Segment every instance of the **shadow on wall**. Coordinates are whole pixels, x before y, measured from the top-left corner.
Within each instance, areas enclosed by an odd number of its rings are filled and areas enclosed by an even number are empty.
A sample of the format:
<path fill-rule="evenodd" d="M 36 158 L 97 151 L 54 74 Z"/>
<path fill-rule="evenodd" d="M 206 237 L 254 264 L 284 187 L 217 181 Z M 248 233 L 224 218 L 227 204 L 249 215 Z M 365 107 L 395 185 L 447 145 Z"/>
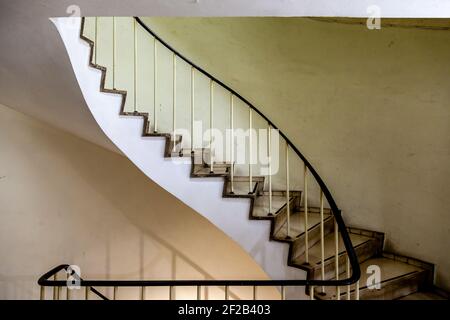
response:
<path fill-rule="evenodd" d="M 54 129 L 5 107 L 0 107 L 0 143 L 3 151 L 0 156 L 1 176 L 5 176 L 0 181 L 0 203 L 3 209 L 0 218 L 0 253 L 5 259 L 0 266 L 0 298 L 38 298 L 37 278 L 52 267 L 62 263 L 71 263 L 80 265 L 84 279 L 268 279 L 260 267 L 235 243 L 210 223 L 150 180 L 125 158 L 61 131 Z M 148 288 L 146 298 L 168 299 L 168 288 Z M 202 298 L 224 298 L 224 289 L 211 287 L 202 289 Z M 197 288 L 177 288 L 174 293 L 176 298 L 195 299 Z M 251 298 L 252 288 L 231 288 L 230 294 L 236 298 Z M 118 295 L 122 298 L 139 298 L 139 289 L 122 289 Z M 268 288 L 258 291 L 262 298 L 277 298 L 277 290 Z M 107 294 L 113 293 L 98 288 Z M 51 297 L 49 290 L 46 297 Z"/>
<path fill-rule="evenodd" d="M 111 238 L 105 243 L 107 258 L 104 266 L 106 275 L 114 274 L 120 278 L 159 279 L 268 279 L 262 271 L 254 272 L 259 268 L 243 250 L 213 225 L 146 177 L 130 162 L 125 158 L 120 157 L 122 169 L 116 172 L 112 165 L 109 169 L 104 161 L 101 165 L 96 159 L 90 159 L 89 167 L 94 169 L 90 172 L 81 169 L 78 173 L 117 209 L 134 225 L 140 230 L 139 234 L 138 245 L 139 264 L 124 274 L 115 274 L 111 257 Z M 204 287 L 202 291 L 202 299 L 222 299 L 224 295 L 224 288 Z M 174 298 L 196 298 L 196 288 L 174 288 Z M 251 298 L 252 292 L 251 288 L 234 288 L 230 290 L 230 298 Z M 83 168 L 88 158 L 76 152 L 68 157 L 76 170 Z M 260 293 L 269 297 L 278 293 L 272 288 L 263 288 Z M 163 299 L 168 297 L 167 288 L 159 288 L 157 298 Z M 155 265 L 161 265 L 161 260 L 166 261 L 165 270 L 162 277 L 160 271 L 155 270 Z M 159 248 L 157 255 L 148 255 L 149 252 L 154 252 L 154 246 Z M 112 177 L 113 182 L 107 181 Z M 152 296 L 147 292 L 146 297 Z M 84 163 L 80 168 L 79 163 Z M 136 295 L 138 290 L 134 290 Z"/>

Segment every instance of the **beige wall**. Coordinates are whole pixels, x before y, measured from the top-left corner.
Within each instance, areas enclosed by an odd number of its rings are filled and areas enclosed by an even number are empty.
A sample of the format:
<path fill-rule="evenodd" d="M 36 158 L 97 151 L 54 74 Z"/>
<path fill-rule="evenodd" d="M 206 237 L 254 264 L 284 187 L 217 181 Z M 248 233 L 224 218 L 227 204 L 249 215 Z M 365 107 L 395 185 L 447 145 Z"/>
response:
<path fill-rule="evenodd" d="M 81 266 L 83 278 L 126 279 L 195 279 L 212 278 L 219 279 L 268 278 L 253 260 L 229 238 L 203 218 L 149 180 L 124 157 L 39 122 L 0 104 L 0 299 L 38 299 L 39 292 L 36 284 L 38 277 L 52 267 L 61 263 L 72 263 Z M 147 291 L 148 298 L 167 298 L 167 290 L 156 289 Z M 176 291 L 177 298 L 195 298 L 195 288 Z M 252 290 L 248 288 L 234 291 L 240 298 L 250 298 Z M 138 298 L 138 290 L 122 290 L 121 297 Z M 223 297 L 222 289 L 212 288 L 208 292 L 210 298 Z M 261 297 L 273 298 L 277 295 L 274 290 L 260 290 Z"/>
<path fill-rule="evenodd" d="M 150 27 L 179 51 L 232 87 L 252 102 L 282 129 L 312 162 L 331 189 L 349 224 L 385 232 L 388 249 L 435 263 L 437 268 L 437 284 L 450 290 L 450 261 L 447 248 L 450 242 L 450 62 L 450 30 L 432 31 L 413 27 L 387 28 L 370 32 L 365 26 L 323 22 L 299 18 L 144 18 Z"/>

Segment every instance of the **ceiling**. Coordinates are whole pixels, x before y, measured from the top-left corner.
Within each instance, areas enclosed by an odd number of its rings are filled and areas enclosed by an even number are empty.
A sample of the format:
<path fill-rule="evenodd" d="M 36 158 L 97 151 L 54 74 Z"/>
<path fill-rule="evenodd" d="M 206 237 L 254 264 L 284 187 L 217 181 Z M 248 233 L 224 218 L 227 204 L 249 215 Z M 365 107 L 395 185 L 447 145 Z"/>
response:
<path fill-rule="evenodd" d="M 97 126 L 85 103 L 73 72 L 64 46 L 56 29 L 48 18 L 57 15 L 64 15 L 66 9 L 62 1 L 58 6 L 56 1 L 0 1 L 0 37 L 2 44 L 0 52 L 0 103 L 32 116 L 113 151 L 118 151 Z"/>

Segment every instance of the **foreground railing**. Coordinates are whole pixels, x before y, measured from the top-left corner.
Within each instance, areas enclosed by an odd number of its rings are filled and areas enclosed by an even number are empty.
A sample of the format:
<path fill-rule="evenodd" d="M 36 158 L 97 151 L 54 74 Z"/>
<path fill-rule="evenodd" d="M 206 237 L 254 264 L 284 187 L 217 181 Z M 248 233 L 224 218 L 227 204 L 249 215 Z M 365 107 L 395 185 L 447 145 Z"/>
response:
<path fill-rule="evenodd" d="M 233 281 L 211 280 L 136 281 L 82 280 L 82 285 L 92 291 L 93 286 L 119 287 L 176 286 L 224 286 L 227 293 L 229 286 L 280 286 L 283 293 L 286 286 L 309 286 L 313 298 L 316 288 L 323 293 L 326 286 L 336 286 L 336 298 L 341 298 L 340 286 L 344 286 L 350 298 L 350 285 L 358 281 L 360 274 L 359 263 L 340 211 L 327 186 L 311 164 L 283 132 L 250 102 L 238 93 L 179 53 L 159 37 L 139 18 L 96 17 L 83 19 L 81 37 L 90 42 L 93 48 L 91 65 L 104 66 L 108 70 L 104 84 L 111 91 L 125 89 L 127 93 L 123 114 L 148 114 L 148 133 L 170 133 L 174 138 L 178 133 L 183 136 L 180 155 L 189 155 L 199 149 L 210 151 L 208 162 L 212 174 L 216 171 L 216 163 L 226 162 L 230 164 L 229 178 L 230 182 L 230 194 L 245 194 L 255 196 L 255 176 L 265 176 L 263 191 L 268 197 L 267 216 L 275 215 L 274 193 L 278 192 L 285 196 L 286 216 L 284 227 L 287 241 L 296 241 L 298 235 L 294 234 L 291 218 L 293 209 L 291 205 L 292 194 L 302 189 L 300 210 L 303 217 L 304 267 L 310 267 L 310 216 L 313 209 L 320 213 L 320 228 L 321 266 L 320 279 L 255 281 L 251 280 Z M 330 212 L 334 221 L 335 263 L 334 279 L 327 279 L 325 269 L 325 211 Z M 64 285 L 61 280 L 49 280 L 50 276 L 61 270 L 56 268 L 39 280 L 41 285 L 58 287 Z M 237 188 L 237 176 L 246 177 L 247 189 Z M 344 273 L 340 268 L 339 257 L 347 256 Z M 238 135 L 244 131 L 248 133 L 244 136 L 245 144 L 240 143 Z M 345 248 L 345 253 L 339 249 L 339 233 Z M 223 143 L 220 135 L 230 138 Z M 254 132 L 265 130 L 261 136 Z M 208 130 L 202 130 L 205 123 Z M 200 122 L 200 135 L 197 128 Z"/>
<path fill-rule="evenodd" d="M 72 292 L 76 290 L 81 290 L 84 299 L 89 300 L 94 297 L 98 299 L 107 300 L 117 300 L 120 288 L 137 288 L 139 291 L 139 300 L 146 300 L 146 288 L 162 287 L 167 288 L 167 300 L 174 300 L 174 289 L 177 287 L 196 287 L 196 295 L 193 299 L 202 300 L 202 288 L 213 287 L 223 287 L 223 300 L 227 300 L 231 298 L 230 287 L 252 287 L 252 300 L 258 300 L 258 287 L 274 287 L 278 286 L 280 290 L 280 299 L 285 301 L 286 295 L 286 287 L 304 286 L 316 282 L 305 280 L 85 280 L 72 273 L 71 266 L 67 264 L 63 264 L 52 269 L 39 278 L 38 283 L 40 286 L 40 300 L 47 300 L 46 291 L 47 286 L 52 289 L 51 296 L 51 300 L 72 299 Z M 322 286 L 335 286 L 335 281 L 327 280 L 319 282 Z M 108 297 L 105 293 L 100 292 L 100 288 L 110 288 L 112 292 L 112 296 Z M 57 276 L 63 271 L 65 275 L 66 279 L 58 279 Z M 359 299 L 359 290 L 356 286 L 356 299 Z M 311 300 L 315 299 L 312 291 L 310 295 Z M 232 299 L 239 299 L 235 294 Z M 350 291 L 348 291 L 348 299 L 350 299 Z M 70 277 L 76 280 L 69 280 Z M 310 290 L 314 290 L 312 285 Z"/>

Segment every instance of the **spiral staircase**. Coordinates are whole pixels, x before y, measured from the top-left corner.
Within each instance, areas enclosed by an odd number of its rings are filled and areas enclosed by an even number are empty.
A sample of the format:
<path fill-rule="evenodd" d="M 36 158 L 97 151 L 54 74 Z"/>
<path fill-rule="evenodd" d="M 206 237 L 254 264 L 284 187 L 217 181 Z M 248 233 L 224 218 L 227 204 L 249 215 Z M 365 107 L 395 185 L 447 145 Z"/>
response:
<path fill-rule="evenodd" d="M 221 202 L 224 206 L 234 201 L 244 202 L 248 204 L 245 208 L 249 221 L 269 225 L 264 246 L 274 242 L 280 245 L 275 248 L 286 248 L 287 255 L 280 258 L 288 268 L 302 271 L 305 279 L 276 279 L 264 281 L 241 280 L 227 281 L 223 280 L 197 281 L 120 281 L 82 280 L 82 284 L 86 289 L 86 299 L 90 293 L 104 299 L 113 299 L 121 286 L 146 287 L 156 285 L 169 286 L 170 290 L 179 285 L 193 285 L 199 288 L 210 285 L 224 286 L 225 300 L 234 286 L 250 286 L 254 288 L 254 298 L 257 299 L 257 286 L 279 286 L 281 299 L 296 298 L 286 294 L 286 287 L 300 287 L 308 298 L 324 300 L 391 299 L 448 299 L 448 294 L 434 286 L 434 264 L 384 251 L 384 233 L 345 226 L 339 209 L 325 183 L 303 155 L 276 126 L 245 98 L 187 59 L 159 37 L 140 18 L 82 18 L 79 36 L 83 44 L 89 44 L 89 67 L 100 71 L 100 93 L 120 97 L 120 108 L 116 116 L 122 124 L 130 120 L 141 126 L 140 135 L 147 139 L 162 139 L 164 147 L 156 156 L 169 161 L 187 161 L 190 169 L 183 173 L 190 182 L 195 181 L 196 186 L 211 181 L 222 184 L 221 197 L 227 202 Z M 269 156 L 268 170 L 264 171 L 251 164 L 239 165 L 236 160 L 239 149 L 232 145 L 232 153 L 227 157 L 218 157 L 210 141 L 195 146 L 194 135 L 186 138 L 186 134 L 194 131 L 195 98 L 194 79 L 200 75 L 209 81 L 209 127 L 214 127 L 214 112 L 219 113 L 214 98 L 219 86 L 229 94 L 230 103 L 226 112 L 230 114 L 228 129 L 235 130 L 240 114 L 236 110 L 237 99 L 246 107 L 248 130 L 255 126 L 257 116 L 268 130 L 267 149 Z M 165 109 L 160 109 L 155 96 L 163 94 L 158 85 L 158 72 L 165 72 L 157 68 L 157 53 L 161 55 L 163 51 L 172 57 L 172 68 L 173 93 L 171 109 L 174 127 L 165 126 L 163 119 L 157 128 L 157 119 Z M 136 75 L 141 69 L 137 58 L 139 45 L 152 49 L 149 55 L 154 64 L 149 76 L 154 82 L 143 86 L 152 89 L 153 95 L 148 104 L 153 104 L 153 108 L 143 110 L 139 107 L 137 90 L 142 87 L 135 82 L 140 81 Z M 121 88 L 118 55 L 120 44 L 117 37 L 126 24 L 131 33 L 133 48 L 133 60 L 130 64 L 134 73 L 131 87 Z M 45 274 L 38 282 L 42 287 L 41 298 L 45 298 L 45 288 L 53 287 L 53 298 L 59 298 L 60 289 L 66 285 L 64 281 L 56 279 L 55 275 L 67 269 L 68 265 L 61 265 Z M 187 118 L 192 121 L 192 127 L 179 134 L 176 128 L 176 112 L 180 112 L 181 105 L 187 105 Z M 113 57 L 109 67 L 102 65 L 100 52 L 102 43 L 99 39 L 99 34 L 111 33 L 106 52 Z M 212 211 L 208 217 L 213 217 L 216 209 L 190 203 L 186 195 L 173 191 L 175 195 L 201 213 L 205 211 Z M 186 88 L 191 94 L 187 104 L 182 104 L 176 86 Z M 281 163 L 277 174 L 271 171 L 271 161 L 276 151 Z M 96 288 L 104 286 L 115 287 L 113 296 L 102 295 Z M 177 70 L 183 63 L 188 69 L 189 78 L 177 77 Z M 151 174 L 124 148 L 125 155 L 152 178 Z M 272 135 L 280 139 L 278 150 L 271 149 Z M 245 248 L 246 239 L 233 234 L 229 235 Z M 105 133 L 114 141 L 105 124 L 98 121 Z M 252 132 L 249 133 L 250 151 L 244 151 L 251 158 Z M 213 218 L 209 219 L 226 232 L 228 227 L 223 227 Z M 301 174 L 292 170 L 293 165 L 302 168 Z M 197 198 L 201 201 L 203 191 L 199 189 Z M 90 108 L 92 102 L 87 98 L 87 103 Z M 240 228 L 235 223 L 231 228 Z M 105 104 L 100 108 L 110 108 Z"/>

